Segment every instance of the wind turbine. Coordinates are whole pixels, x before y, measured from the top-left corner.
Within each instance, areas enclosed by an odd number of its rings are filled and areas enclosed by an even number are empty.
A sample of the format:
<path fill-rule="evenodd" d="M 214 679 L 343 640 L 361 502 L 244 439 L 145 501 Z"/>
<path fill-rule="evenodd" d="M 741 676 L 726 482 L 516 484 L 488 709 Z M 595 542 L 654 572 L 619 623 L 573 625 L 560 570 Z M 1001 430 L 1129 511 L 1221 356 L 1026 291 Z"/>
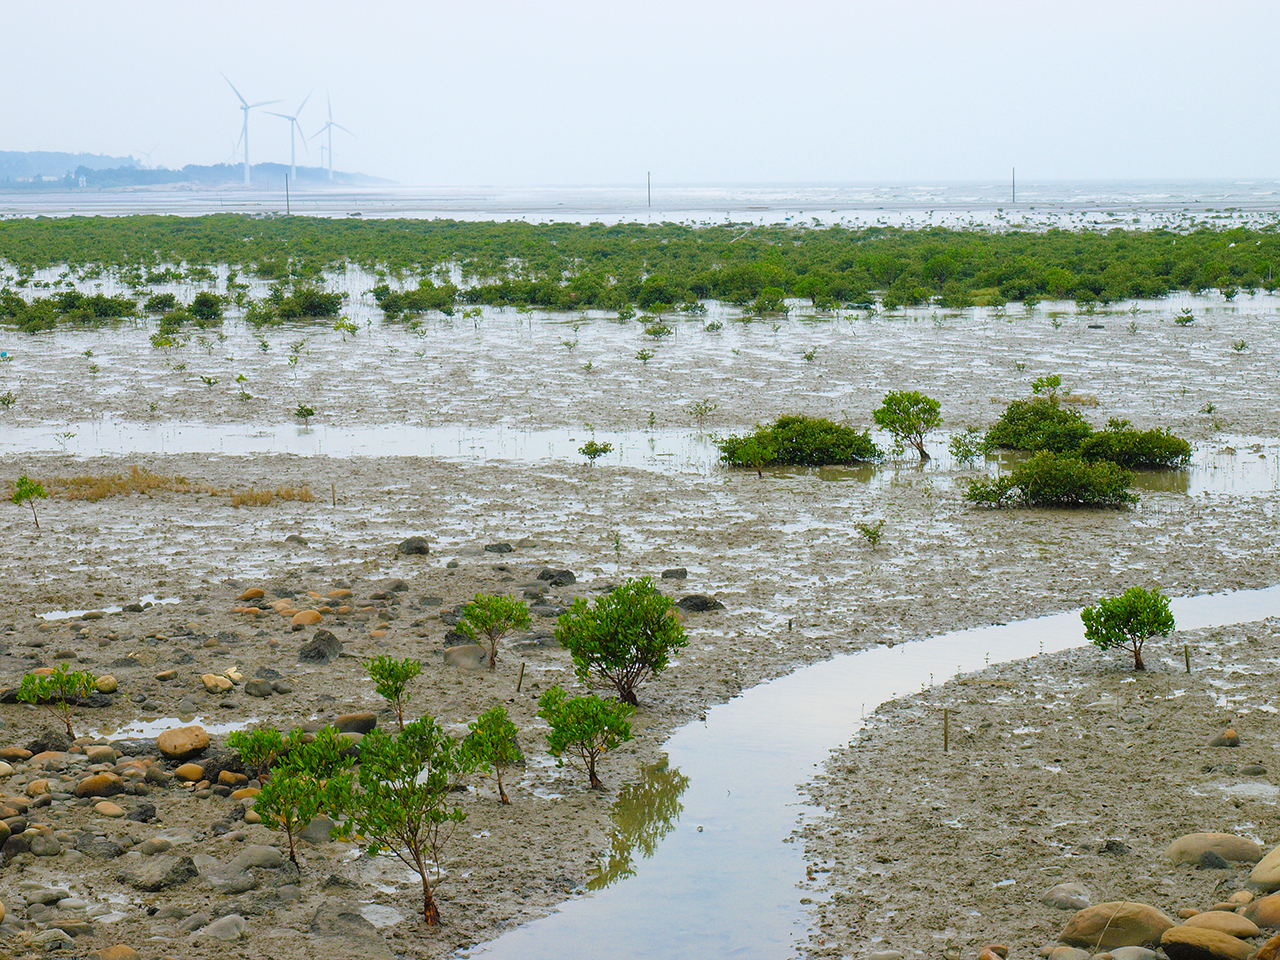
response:
<path fill-rule="evenodd" d="M 145 156 L 147 161 L 146 165 L 146 169 L 154 169 L 151 160 L 152 155 L 160 144 L 158 143 L 152 147 L 150 151 L 140 151 L 138 152 Z"/>
<path fill-rule="evenodd" d="M 249 104 L 234 86 L 226 75 L 222 74 L 228 84 L 241 102 L 240 108 L 243 112 L 243 124 L 241 138 L 244 144 L 244 187 L 250 187 L 250 169 L 248 143 L 248 117 L 250 109 L 280 102 L 279 100 L 265 101 Z"/>
<path fill-rule="evenodd" d="M 296 129 L 303 138 L 304 150 L 307 150 L 305 133 L 303 134 L 297 118 L 309 98 L 309 92 L 292 116 L 271 111 L 267 113 L 290 120 L 291 150 L 291 170 L 290 179 L 296 183 L 296 153 L 294 133 Z"/>
<path fill-rule="evenodd" d="M 328 113 L 328 120 L 312 138 L 313 139 L 328 131 L 328 179 L 333 180 L 333 159 L 332 132 L 335 127 L 355 137 L 355 133 L 333 121 L 331 99 L 327 93 Z M 324 145 L 322 140 L 322 151 Z"/>

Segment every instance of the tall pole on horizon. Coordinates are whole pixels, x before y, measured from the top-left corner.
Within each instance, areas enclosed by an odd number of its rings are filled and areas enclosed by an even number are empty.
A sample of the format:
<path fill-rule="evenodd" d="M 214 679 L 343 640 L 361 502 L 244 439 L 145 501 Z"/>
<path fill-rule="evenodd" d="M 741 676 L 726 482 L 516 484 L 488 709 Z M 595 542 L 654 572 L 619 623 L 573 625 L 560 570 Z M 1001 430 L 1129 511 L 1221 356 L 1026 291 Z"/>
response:
<path fill-rule="evenodd" d="M 647 188 L 648 206 L 651 210 L 652 205 L 651 182 L 651 172 L 647 172 Z"/>
<path fill-rule="evenodd" d="M 1011 202 L 1016 205 L 1016 167 L 1012 167 L 1011 191 L 1012 189 L 1011 198 Z"/>

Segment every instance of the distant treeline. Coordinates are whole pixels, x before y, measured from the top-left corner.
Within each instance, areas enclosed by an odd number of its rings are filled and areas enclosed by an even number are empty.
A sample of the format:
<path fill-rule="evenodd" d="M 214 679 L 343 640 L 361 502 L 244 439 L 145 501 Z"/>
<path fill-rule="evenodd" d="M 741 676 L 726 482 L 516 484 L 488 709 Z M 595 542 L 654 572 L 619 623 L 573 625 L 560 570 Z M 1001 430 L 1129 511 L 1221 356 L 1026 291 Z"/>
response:
<path fill-rule="evenodd" d="M 240 185 L 243 181 L 243 165 L 237 164 L 197 165 L 190 164 L 177 171 L 165 168 L 147 169 L 136 166 L 120 166 L 104 169 L 97 169 L 82 165 L 56 179 L 18 180 L 0 177 L 0 186 L 7 190 L 24 191 L 41 191 L 79 189 L 82 179 L 84 188 L 109 188 L 136 187 L 183 183 L 197 183 L 202 185 L 229 184 Z M 290 171 L 289 165 L 273 163 L 252 164 L 251 176 L 255 186 L 283 189 L 284 178 Z M 335 171 L 333 181 L 337 185 L 364 185 L 387 184 L 391 181 L 356 173 L 346 173 Z M 301 183 L 329 183 L 328 172 L 325 168 L 299 166 L 296 179 Z"/>
<path fill-rule="evenodd" d="M 241 272 L 278 280 L 315 279 L 323 270 L 353 263 L 390 277 L 427 282 L 389 302 L 393 310 L 449 309 L 456 300 L 490 304 L 533 305 L 556 309 L 676 306 L 704 299 L 771 306 L 786 297 L 806 298 L 819 307 L 880 302 L 885 308 L 930 303 L 952 308 L 1057 298 L 1096 303 L 1215 288 L 1232 297 L 1238 290 L 1275 289 L 1274 265 L 1280 265 L 1280 234 L 1271 227 L 1191 230 L 1026 231 L 770 226 L 593 225 L 259 217 L 229 214 L 195 218 L 144 216 L 113 218 L 14 219 L 0 222 L 0 256 L 29 277 L 33 269 L 52 266 L 116 268 L 127 282 L 141 287 L 164 264 L 204 267 L 224 262 Z M 462 269 L 462 290 L 442 281 L 449 266 Z"/>

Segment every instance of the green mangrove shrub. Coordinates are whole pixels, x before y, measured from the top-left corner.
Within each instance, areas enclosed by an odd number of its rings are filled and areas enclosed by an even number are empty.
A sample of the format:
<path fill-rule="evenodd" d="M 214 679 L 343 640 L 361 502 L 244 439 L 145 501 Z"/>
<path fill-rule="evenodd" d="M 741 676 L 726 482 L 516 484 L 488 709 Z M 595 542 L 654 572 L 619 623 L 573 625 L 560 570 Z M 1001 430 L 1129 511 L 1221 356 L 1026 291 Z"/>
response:
<path fill-rule="evenodd" d="M 885 395 L 882 406 L 873 412 L 873 420 L 880 428 L 889 432 L 895 442 L 894 453 L 899 456 L 908 444 L 916 449 L 922 462 L 931 459 L 924 446 L 924 437 L 941 426 L 940 402 L 917 391 L 891 391 Z"/>
<path fill-rule="evenodd" d="M 1042 451 L 1014 467 L 1010 474 L 996 479 L 982 478 L 971 480 L 964 496 L 971 503 L 988 506 L 1059 507 L 1119 507 L 1136 502 L 1138 498 L 1128 490 L 1135 478 L 1132 472 L 1108 461 L 1088 462 L 1074 455 Z"/>
<path fill-rule="evenodd" d="M 477 593 L 463 610 L 455 629 L 474 640 L 483 639 L 488 649 L 490 670 L 496 668 L 496 652 L 500 640 L 510 632 L 527 628 L 532 621 L 527 606 L 523 601 L 506 596 Z"/>
<path fill-rule="evenodd" d="M 445 848 L 456 826 L 467 816 L 451 799 L 451 783 L 474 770 L 474 756 L 429 716 L 423 716 L 392 736 L 376 728 L 361 740 L 360 763 L 353 777 L 350 772 L 330 780 L 325 794 L 330 808 L 347 811 L 347 818 L 334 829 L 339 836 L 364 838 L 369 856 L 393 856 L 418 875 L 422 885 L 422 916 L 429 926 L 439 925 L 440 916 L 433 892 L 439 879 Z"/>
<path fill-rule="evenodd" d="M 587 683 L 593 675 L 613 686 L 622 701 L 633 706 L 637 704 L 636 688 L 646 679 L 667 669 L 673 652 L 687 646 L 688 640 L 674 610 L 671 599 L 659 591 L 650 577 L 629 580 L 590 604 L 580 597 L 558 620 L 555 635 L 560 645 L 570 652 L 578 679 Z"/>
<path fill-rule="evenodd" d="M 1191 448 L 1189 443 L 1164 429 L 1154 429 L 1143 431 L 1132 429 L 1127 421 L 1112 419 L 1106 429 L 1092 433 L 1080 444 L 1080 454 L 1083 459 L 1092 461 L 1106 460 L 1130 469 L 1175 469 L 1185 466 L 1190 460 Z"/>
<path fill-rule="evenodd" d="M 1008 449 L 1032 452 L 1047 451 L 1062 453 L 1077 451 L 1082 443 L 1092 432 L 1092 428 L 1078 411 L 1063 409 L 1056 394 L 1012 401 L 1008 405 L 998 421 L 989 428 L 984 439 L 986 449 Z"/>
<path fill-rule="evenodd" d="M 30 480 L 25 474 L 17 479 L 11 501 L 16 505 L 20 505 L 25 502 L 29 503 L 33 512 L 33 521 L 37 529 L 39 529 L 38 517 L 36 513 L 35 504 L 35 499 L 43 499 L 49 496 L 42 483 Z"/>
<path fill-rule="evenodd" d="M 290 860 L 298 867 L 297 840 L 309 823 L 324 811 L 339 816 L 342 808 L 334 804 L 334 791 L 330 789 L 335 780 L 341 778 L 351 765 L 350 749 L 353 745 L 332 726 L 326 726 L 309 739 L 299 730 L 293 730 L 283 745 L 283 753 L 276 762 L 269 779 L 263 783 L 254 801 L 254 809 L 266 825 L 283 833 L 286 839 Z"/>
<path fill-rule="evenodd" d="M 1169 599 L 1157 589 L 1147 590 L 1140 587 L 1131 587 L 1119 596 L 1100 599 L 1096 605 L 1084 608 L 1081 613 L 1086 639 L 1103 651 L 1128 646 L 1134 657 L 1134 670 L 1145 670 L 1142 653 L 1144 643 L 1154 636 L 1169 636 L 1175 629 L 1175 620 L 1170 608 Z"/>
<path fill-rule="evenodd" d="M 396 659 L 387 655 L 380 655 L 372 658 L 366 668 L 370 678 L 374 681 L 376 692 L 391 704 L 395 712 L 399 729 L 404 729 L 404 709 L 410 698 L 407 689 L 408 683 L 421 673 L 422 663 L 415 659 Z"/>
<path fill-rule="evenodd" d="M 71 720 L 76 704 L 96 690 L 96 677 L 87 671 L 70 671 L 66 662 L 62 662 L 50 673 L 31 673 L 24 676 L 16 693 L 16 698 L 21 702 L 44 707 L 64 723 L 68 737 L 74 740 L 75 736 Z"/>
<path fill-rule="evenodd" d="M 882 453 L 870 437 L 869 431 L 857 432 L 851 427 L 835 423 L 829 419 L 799 415 L 786 415 L 778 418 L 772 426 L 758 426 L 753 434 L 742 436 L 730 436 L 716 441 L 721 461 L 732 466 L 749 466 L 758 469 L 771 464 L 812 466 L 843 465 L 881 459 Z"/>
<path fill-rule="evenodd" d="M 549 751 L 562 767 L 565 753 L 581 761 L 588 775 L 591 789 L 602 790 L 604 786 L 598 775 L 598 765 L 604 754 L 632 738 L 628 717 L 633 713 L 634 707 L 628 704 L 607 702 L 593 695 L 569 698 L 563 689 L 557 685 L 544 692 L 539 699 L 539 715 L 551 725 L 547 737 Z"/>
<path fill-rule="evenodd" d="M 510 804 L 502 779 L 505 768 L 524 762 L 524 758 L 517 741 L 517 729 L 503 706 L 495 706 L 481 715 L 469 725 L 471 732 L 464 741 L 464 748 L 469 751 L 477 769 L 491 768 L 494 772 L 501 804 Z"/>

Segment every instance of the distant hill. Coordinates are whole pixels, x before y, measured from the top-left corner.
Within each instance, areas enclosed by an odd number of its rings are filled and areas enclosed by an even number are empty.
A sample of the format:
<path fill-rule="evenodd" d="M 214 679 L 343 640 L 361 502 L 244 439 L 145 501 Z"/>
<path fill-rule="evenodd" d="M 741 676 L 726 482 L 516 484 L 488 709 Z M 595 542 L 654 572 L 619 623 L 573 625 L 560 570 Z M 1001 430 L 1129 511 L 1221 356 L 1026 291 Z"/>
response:
<path fill-rule="evenodd" d="M 53 191 L 87 189 L 145 188 L 181 184 L 205 187 L 243 185 L 243 164 L 188 165 L 178 170 L 165 168 L 145 169 L 135 159 L 83 154 L 44 152 L 0 152 L 0 190 L 17 191 Z M 364 186 L 391 185 L 394 181 L 359 173 L 335 171 L 331 182 L 326 168 L 298 166 L 297 181 L 308 186 Z M 280 163 L 259 163 L 251 166 L 251 187 L 266 190 L 281 190 L 290 167 Z"/>
<path fill-rule="evenodd" d="M 135 168 L 142 166 L 133 157 L 115 157 L 83 153 L 72 153 L 37 151 L 33 152 L 0 151 L 0 180 L 30 180 L 36 177 L 59 177 L 82 166 L 94 170 L 116 167 Z"/>

